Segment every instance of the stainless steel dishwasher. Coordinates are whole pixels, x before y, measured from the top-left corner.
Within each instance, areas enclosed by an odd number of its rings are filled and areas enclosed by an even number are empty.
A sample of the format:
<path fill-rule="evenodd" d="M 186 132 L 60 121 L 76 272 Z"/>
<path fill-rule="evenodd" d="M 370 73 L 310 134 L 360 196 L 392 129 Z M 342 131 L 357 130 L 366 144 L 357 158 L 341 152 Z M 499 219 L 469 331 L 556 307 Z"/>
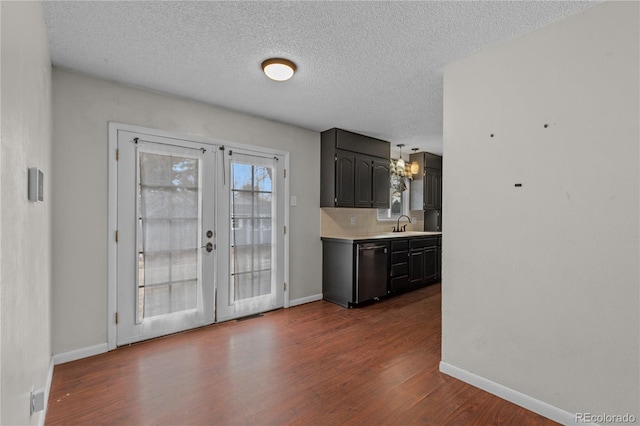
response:
<path fill-rule="evenodd" d="M 357 247 L 356 284 L 355 289 L 355 303 L 359 303 L 387 295 L 387 285 L 388 243 L 359 243 Z"/>

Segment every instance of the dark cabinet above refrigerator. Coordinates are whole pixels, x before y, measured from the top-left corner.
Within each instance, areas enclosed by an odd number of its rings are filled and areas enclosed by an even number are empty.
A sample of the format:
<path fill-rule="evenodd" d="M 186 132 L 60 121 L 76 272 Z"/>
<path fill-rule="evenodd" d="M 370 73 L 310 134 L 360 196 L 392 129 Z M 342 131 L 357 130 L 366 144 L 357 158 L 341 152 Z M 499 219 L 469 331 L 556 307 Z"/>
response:
<path fill-rule="evenodd" d="M 380 208 L 389 208 L 389 192 L 390 188 L 389 169 L 390 143 L 382 140 L 334 128 L 321 133 L 321 207 Z"/>

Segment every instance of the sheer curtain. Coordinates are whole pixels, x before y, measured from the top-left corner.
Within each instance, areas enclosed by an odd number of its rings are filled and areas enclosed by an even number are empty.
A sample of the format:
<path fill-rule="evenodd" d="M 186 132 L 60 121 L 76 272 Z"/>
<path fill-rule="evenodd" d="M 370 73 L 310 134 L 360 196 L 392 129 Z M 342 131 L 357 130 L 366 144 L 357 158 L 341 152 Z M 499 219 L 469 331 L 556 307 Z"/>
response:
<path fill-rule="evenodd" d="M 267 158 L 233 152 L 231 159 L 230 200 L 231 229 L 230 240 L 230 303 L 248 306 L 273 305 L 276 297 L 274 269 L 275 249 L 275 197 L 277 196 L 273 179 L 276 168 L 276 161 L 273 157 Z"/>
<path fill-rule="evenodd" d="M 198 308 L 198 242 L 200 215 L 199 159 L 148 152 L 139 152 L 138 231 L 138 288 L 137 321 L 141 322 L 145 318 Z"/>

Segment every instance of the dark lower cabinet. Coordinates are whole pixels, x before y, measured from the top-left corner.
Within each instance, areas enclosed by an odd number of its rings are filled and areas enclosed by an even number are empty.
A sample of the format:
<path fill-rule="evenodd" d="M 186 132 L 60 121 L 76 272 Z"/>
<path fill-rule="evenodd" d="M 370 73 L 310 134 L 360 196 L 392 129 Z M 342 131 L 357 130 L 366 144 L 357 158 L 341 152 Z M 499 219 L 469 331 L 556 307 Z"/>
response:
<path fill-rule="evenodd" d="M 427 237 L 425 238 L 414 238 L 409 241 L 409 287 L 413 287 L 422 285 L 435 283 L 440 281 L 440 245 L 441 237 Z"/>
<path fill-rule="evenodd" d="M 428 247 L 423 250 L 424 262 L 423 279 L 427 282 L 435 282 L 438 277 L 438 245 L 433 245 L 435 246 Z"/>
<path fill-rule="evenodd" d="M 441 273 L 441 236 L 436 236 L 380 239 L 370 240 L 353 240 L 323 237 L 323 299 L 347 307 L 353 307 L 365 302 L 387 295 L 404 291 L 439 282 Z"/>
<path fill-rule="evenodd" d="M 409 265 L 408 244 L 408 240 L 405 239 L 401 240 L 391 240 L 391 257 L 389 279 L 389 292 L 399 291 L 404 290 L 409 288 Z"/>
<path fill-rule="evenodd" d="M 323 274 L 322 278 L 324 299 L 345 307 L 351 307 L 388 295 L 388 274 L 389 241 L 383 240 L 361 241 L 354 242 L 346 240 L 334 239 L 323 239 Z"/>
<path fill-rule="evenodd" d="M 424 280 L 424 254 L 422 249 L 414 249 L 409 252 L 409 282 L 410 286 L 413 286 L 422 284 Z"/>

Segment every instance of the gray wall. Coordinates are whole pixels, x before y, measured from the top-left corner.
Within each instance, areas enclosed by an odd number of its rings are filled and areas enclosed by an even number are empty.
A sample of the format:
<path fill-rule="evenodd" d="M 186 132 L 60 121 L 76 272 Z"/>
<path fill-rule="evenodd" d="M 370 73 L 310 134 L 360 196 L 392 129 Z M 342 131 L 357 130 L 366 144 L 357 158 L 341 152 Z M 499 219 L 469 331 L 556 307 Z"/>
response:
<path fill-rule="evenodd" d="M 58 354 L 107 343 L 107 122 L 112 121 L 266 147 L 289 151 L 291 164 L 289 172 L 291 195 L 297 195 L 297 206 L 290 208 L 290 300 L 322 294 L 319 192 L 319 163 L 320 137 L 319 133 L 229 111 L 208 105 L 81 75 L 54 68 L 53 75 L 54 164 L 55 200 L 53 215 L 54 237 L 53 353 Z"/>
<path fill-rule="evenodd" d="M 51 316 L 50 312 L 51 286 L 51 208 L 52 204 L 51 131 L 51 65 L 47 35 L 41 2 L 1 2 L 1 88 L 0 205 L 0 425 L 38 424 L 43 412 L 30 417 L 29 402 L 31 386 L 40 389 L 45 388 L 51 357 Z M 44 172 L 44 203 L 34 203 L 27 201 L 28 167 L 38 167 Z"/>
<path fill-rule="evenodd" d="M 568 411 L 616 414 L 631 413 L 640 418 L 639 403 L 639 215 L 639 4 L 635 2 L 605 2 L 533 33 L 517 38 L 451 65 L 445 71 L 444 102 L 444 149 L 443 334 L 442 361 Z"/>

